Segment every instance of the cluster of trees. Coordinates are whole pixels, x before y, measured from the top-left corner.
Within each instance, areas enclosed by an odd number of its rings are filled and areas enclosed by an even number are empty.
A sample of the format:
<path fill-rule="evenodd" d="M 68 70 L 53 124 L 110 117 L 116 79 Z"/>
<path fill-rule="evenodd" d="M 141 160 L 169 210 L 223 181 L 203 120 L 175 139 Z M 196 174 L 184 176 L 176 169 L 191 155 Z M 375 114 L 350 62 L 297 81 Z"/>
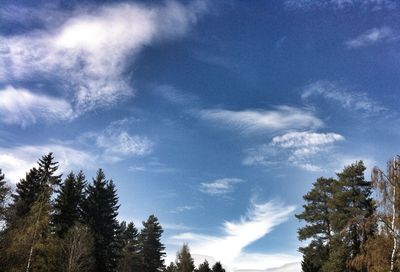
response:
<path fill-rule="evenodd" d="M 191 256 L 189 248 L 187 244 L 184 244 L 179 252 L 177 253 L 176 262 L 171 262 L 169 266 L 166 268 L 166 272 L 225 272 L 225 270 L 222 266 L 220 262 L 216 262 L 211 269 L 207 260 L 203 260 L 205 261 L 199 265 L 198 268 L 195 268 L 194 261 L 192 257 Z"/>
<path fill-rule="evenodd" d="M 309 241 L 308 245 L 299 249 L 303 255 L 302 272 L 389 272 L 400 271 L 400 261 L 398 248 L 400 231 L 400 157 L 396 157 L 388 162 L 386 172 L 376 167 L 372 171 L 371 181 L 366 179 L 364 173 L 366 169 L 362 160 L 344 168 L 342 172 L 337 174 L 337 178 L 318 178 L 313 187 L 304 197 L 305 202 L 302 213 L 296 215 L 298 219 L 305 221 L 305 226 L 299 229 L 298 236 L 301 241 Z"/>
<path fill-rule="evenodd" d="M 140 232 L 133 223 L 118 222 L 117 218 L 119 205 L 116 189 L 112 180 L 108 180 L 102 170 L 98 170 L 91 183 L 88 183 L 82 171 L 76 174 L 72 172 L 68 174 L 64 180 L 56 173 L 59 166 L 51 153 L 39 159 L 38 165 L 27 172 L 25 178 L 21 179 L 13 193 L 6 182 L 4 174 L 0 171 L 0 271 L 48 271 L 83 272 L 87 271 L 106 272 L 118 271 L 125 272 L 135 271 L 146 272 L 155 272 L 167 270 L 164 264 L 165 248 L 161 241 L 163 230 L 157 218 L 153 214 L 144 222 Z M 176 271 L 190 271 L 180 269 Z"/>

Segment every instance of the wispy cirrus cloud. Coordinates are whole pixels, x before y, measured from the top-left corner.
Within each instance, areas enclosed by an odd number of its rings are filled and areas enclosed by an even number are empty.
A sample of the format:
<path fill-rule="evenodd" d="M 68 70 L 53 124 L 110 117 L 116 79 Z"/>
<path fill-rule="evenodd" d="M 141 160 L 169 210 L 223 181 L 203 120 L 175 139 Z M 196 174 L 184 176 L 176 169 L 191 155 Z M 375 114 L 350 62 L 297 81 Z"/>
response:
<path fill-rule="evenodd" d="M 318 118 L 311 112 L 304 109 L 285 106 L 279 106 L 272 110 L 245 110 L 237 111 L 222 109 L 206 109 L 199 112 L 200 117 L 206 120 L 225 124 L 232 128 L 237 129 L 245 133 L 264 132 L 273 132 L 285 130 L 300 129 L 311 129 L 323 126 L 323 121 Z"/>
<path fill-rule="evenodd" d="M 7 179 L 16 184 L 20 179 L 25 177 L 25 173 L 31 168 L 37 165 L 37 160 L 50 152 L 54 153 L 55 158 L 59 163 L 60 167 L 59 172 L 61 173 L 73 170 L 81 170 L 83 166 L 86 169 L 94 168 L 97 157 L 95 154 L 65 145 L 55 144 L 48 144 L 44 145 L 26 145 L 11 147 L 0 147 L 0 164 L 2 169 L 5 174 Z"/>
<path fill-rule="evenodd" d="M 293 9 L 304 9 L 306 10 L 320 8 L 342 9 L 351 8 L 360 8 L 364 10 L 369 10 L 376 11 L 386 9 L 390 10 L 398 7 L 398 2 L 395 0 L 286 0 L 285 3 L 286 7 Z"/>
<path fill-rule="evenodd" d="M 70 104 L 66 101 L 60 98 L 51 97 L 43 94 L 38 94 L 23 88 L 15 88 L 11 86 L 8 86 L 1 90 L 0 91 L 0 120 L 5 123 L 10 124 L 16 124 L 23 127 L 35 123 L 40 120 L 53 121 L 66 120 L 70 120 L 74 118 L 75 114 Z"/>
<path fill-rule="evenodd" d="M 152 152 L 154 144 L 148 137 L 140 135 L 134 135 L 129 132 L 129 125 L 135 120 L 127 118 L 124 119 L 113 121 L 103 130 L 98 132 L 88 132 L 81 135 L 79 140 L 85 142 L 94 140 L 96 145 L 102 152 L 102 158 L 110 162 L 120 161 L 128 157 L 148 155 Z"/>
<path fill-rule="evenodd" d="M 259 165 L 270 168 L 279 167 L 286 164 L 292 165 L 311 172 L 323 170 L 319 163 L 319 159 L 328 153 L 336 142 L 342 141 L 345 139 L 342 135 L 334 133 L 299 132 L 290 132 L 282 135 L 273 137 L 270 143 L 248 150 L 245 158 L 243 162 L 246 165 Z"/>
<path fill-rule="evenodd" d="M 290 206 L 280 203 L 271 201 L 264 203 L 253 203 L 245 216 L 238 221 L 225 222 L 222 228 L 224 233 L 220 236 L 213 236 L 190 232 L 182 233 L 171 237 L 168 241 L 172 244 L 180 245 L 185 242 L 189 244 L 193 256 L 200 261 L 205 260 L 195 257 L 198 256 L 208 259 L 212 262 L 215 260 L 219 260 L 232 271 L 238 271 L 241 269 L 264 269 L 282 266 L 284 264 L 299 260 L 299 256 L 287 254 L 276 254 L 248 253 L 244 251 L 245 247 L 260 239 L 272 231 L 278 225 L 286 221 L 295 208 L 294 206 Z M 245 260 L 253 260 L 250 262 Z"/>
<path fill-rule="evenodd" d="M 331 102 L 337 103 L 340 106 L 348 110 L 353 110 L 361 112 L 366 115 L 373 115 L 381 113 L 386 111 L 386 108 L 378 102 L 370 98 L 365 92 L 361 92 L 355 91 L 345 86 L 336 82 L 323 80 L 319 80 L 308 85 L 304 87 L 301 96 L 303 100 L 309 100 L 315 97 L 319 97 Z"/>
<path fill-rule="evenodd" d="M 233 191 L 236 184 L 239 183 L 244 182 L 244 180 L 237 178 L 221 178 L 223 179 L 218 179 L 210 182 L 206 182 L 200 183 L 200 187 L 199 188 L 201 192 L 211 195 L 222 195 L 227 194 Z"/>
<path fill-rule="evenodd" d="M 345 42 L 345 44 L 348 49 L 352 49 L 370 46 L 374 44 L 391 41 L 395 40 L 399 38 L 391 28 L 384 26 L 385 27 L 377 28 L 373 28 L 368 30 L 360 35 Z"/>
<path fill-rule="evenodd" d="M 87 9 L 77 9 L 62 17 L 63 21 L 53 25 L 46 21 L 42 22 L 46 27 L 21 34 L 7 35 L 0 36 L 0 79 L 2 83 L 7 84 L 32 78 L 50 79 L 58 82 L 59 89 L 70 101 L 76 113 L 81 113 L 100 107 L 108 107 L 120 102 L 122 98 L 134 95 L 134 90 L 130 83 L 131 78 L 126 71 L 128 64 L 132 63 L 145 46 L 156 43 L 182 37 L 192 25 L 196 23 L 199 16 L 207 9 L 204 1 L 195 1 L 186 6 L 174 1 L 168 1 L 162 5 L 144 5 L 132 3 L 122 3 Z M 42 10 L 46 17 L 46 10 Z"/>

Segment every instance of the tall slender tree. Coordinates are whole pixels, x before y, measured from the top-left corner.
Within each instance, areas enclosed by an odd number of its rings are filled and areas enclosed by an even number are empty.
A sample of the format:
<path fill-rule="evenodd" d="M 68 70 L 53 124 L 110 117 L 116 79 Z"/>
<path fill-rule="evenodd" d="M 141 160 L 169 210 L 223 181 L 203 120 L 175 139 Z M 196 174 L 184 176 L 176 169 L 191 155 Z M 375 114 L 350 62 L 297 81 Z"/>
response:
<path fill-rule="evenodd" d="M 107 180 L 103 171 L 99 169 L 96 176 L 93 180 L 93 184 L 88 185 L 87 190 L 87 197 L 84 203 L 84 215 L 85 221 L 91 229 L 94 237 L 95 270 L 101 272 L 109 272 L 116 271 L 118 258 L 120 253 L 120 246 L 117 240 L 117 232 L 119 227 L 117 219 L 119 205 L 118 204 L 118 199 L 114 183 L 110 180 Z"/>
<path fill-rule="evenodd" d="M 165 251 L 164 253 L 165 248 L 161 241 L 161 237 L 163 230 L 156 216 L 150 215 L 146 222 L 143 222 L 143 228 L 140 233 L 139 238 L 140 252 L 142 260 L 142 272 L 152 272 L 163 271 L 165 268 L 164 261 Z"/>
<path fill-rule="evenodd" d="M 301 241 L 311 239 L 310 245 L 299 248 L 299 251 L 303 253 L 304 258 L 302 268 L 303 266 L 303 272 L 313 272 L 320 271 L 324 263 L 329 258 L 332 236 L 332 228 L 331 223 L 332 209 L 330 205 L 330 202 L 332 198 L 334 187 L 337 181 L 331 178 L 326 178 L 320 177 L 313 185 L 313 189 L 303 197 L 306 203 L 303 207 L 304 208 L 303 212 L 295 216 L 300 220 L 304 220 L 307 224 L 298 230 L 298 234 Z"/>
<path fill-rule="evenodd" d="M 123 272 L 133 272 L 140 271 L 141 263 L 139 251 L 138 236 L 138 231 L 133 222 L 130 222 L 127 226 L 124 220 L 120 225 L 120 229 L 119 233 L 121 242 L 122 243 L 121 248 L 122 248 L 121 257 L 118 263 L 118 271 Z"/>
<path fill-rule="evenodd" d="M 85 177 L 82 171 L 76 176 L 73 172 L 69 174 L 61 185 L 57 196 L 55 200 L 54 207 L 53 223 L 55 227 L 57 234 L 61 237 L 63 237 L 70 227 L 79 222 L 82 222 L 82 207 L 84 200 Z"/>
<path fill-rule="evenodd" d="M 191 256 L 189 248 L 187 244 L 183 244 L 182 248 L 181 249 L 177 254 L 176 265 L 177 263 L 177 272 L 193 272 L 194 268 L 195 268 L 193 259 Z"/>

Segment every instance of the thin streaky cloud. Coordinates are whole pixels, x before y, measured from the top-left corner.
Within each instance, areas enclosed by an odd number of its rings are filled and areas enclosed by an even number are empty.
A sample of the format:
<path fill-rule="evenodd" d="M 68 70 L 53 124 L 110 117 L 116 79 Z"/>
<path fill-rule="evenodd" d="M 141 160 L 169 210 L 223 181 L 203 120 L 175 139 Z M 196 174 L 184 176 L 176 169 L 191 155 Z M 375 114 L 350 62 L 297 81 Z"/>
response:
<path fill-rule="evenodd" d="M 330 102 L 333 102 L 344 108 L 348 110 L 362 112 L 366 116 L 375 115 L 386 112 L 387 110 L 383 105 L 374 99 L 370 98 L 368 94 L 364 92 L 356 91 L 348 87 L 333 81 L 319 80 L 308 85 L 303 88 L 301 96 L 303 100 L 308 101 L 315 97 L 320 97 Z"/>
<path fill-rule="evenodd" d="M 211 195 L 222 195 L 230 193 L 234 190 L 236 184 L 244 182 L 244 180 L 237 178 L 221 178 L 223 179 L 219 179 L 209 182 L 203 182 L 200 184 L 200 188 L 199 188 L 201 192 Z"/>
<path fill-rule="evenodd" d="M 394 32 L 391 28 L 387 27 L 383 27 L 379 28 L 373 28 L 366 31 L 360 35 L 356 37 L 345 42 L 346 47 L 350 49 L 354 49 L 364 47 L 370 46 L 378 43 L 396 40 L 400 36 L 396 36 Z"/>
<path fill-rule="evenodd" d="M 273 132 L 285 130 L 302 129 L 313 129 L 321 127 L 324 123 L 310 111 L 304 109 L 287 106 L 279 106 L 272 110 L 255 110 L 251 109 L 235 111 L 223 109 L 208 109 L 202 110 L 198 113 L 202 119 L 214 122 L 227 124 L 228 126 L 246 133 L 263 132 Z"/>
<path fill-rule="evenodd" d="M 51 122 L 60 121 L 66 121 L 74 119 L 76 116 L 70 104 L 66 101 L 60 98 L 51 97 L 43 94 L 35 93 L 29 90 L 22 88 L 16 88 L 12 86 L 8 86 L 1 90 L 0 91 L 0 121 L 9 124 L 14 124 L 19 125 L 22 127 L 37 123 L 39 121 L 47 121 Z"/>
<path fill-rule="evenodd" d="M 398 2 L 394 0 L 285 0 L 285 6 L 290 9 L 301 9 L 305 10 L 318 9 L 330 9 L 341 10 L 351 8 L 358 8 L 364 11 L 392 10 L 398 7 Z"/>

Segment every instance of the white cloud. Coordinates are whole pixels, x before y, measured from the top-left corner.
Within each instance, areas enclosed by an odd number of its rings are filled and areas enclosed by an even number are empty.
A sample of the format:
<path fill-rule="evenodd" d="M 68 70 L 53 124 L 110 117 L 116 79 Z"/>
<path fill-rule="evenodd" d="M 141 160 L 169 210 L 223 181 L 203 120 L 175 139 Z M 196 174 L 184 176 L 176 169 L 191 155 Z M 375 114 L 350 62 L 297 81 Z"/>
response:
<path fill-rule="evenodd" d="M 80 170 L 83 168 L 93 168 L 97 157 L 87 152 L 70 147 L 56 144 L 50 144 L 46 145 L 40 145 L 36 146 L 32 145 L 17 146 L 17 147 L 0 148 L 0 166 L 5 174 L 7 179 L 16 184 L 20 179 L 25 177 L 25 173 L 31 168 L 37 165 L 37 160 L 50 152 L 53 152 L 56 161 L 58 161 L 60 166 L 59 171 L 61 173 L 73 170 Z"/>
<path fill-rule="evenodd" d="M 0 63 L 5 64 L 0 67 L 1 79 L 7 83 L 32 77 L 39 78 L 49 78 L 57 81 L 73 102 L 77 112 L 83 112 L 94 108 L 113 105 L 125 97 L 133 95 L 133 91 L 130 85 L 130 80 L 125 74 L 127 65 L 132 62 L 140 51 L 146 46 L 161 41 L 180 37 L 186 33 L 190 26 L 196 23 L 198 17 L 206 8 L 204 2 L 196 1 L 186 6 L 174 1 L 168 1 L 165 5 L 155 6 L 148 6 L 130 3 L 109 5 L 88 10 L 76 10 L 63 22 L 55 26 L 47 25 L 43 30 L 37 30 L 19 35 L 0 36 Z"/>
<path fill-rule="evenodd" d="M 81 141 L 94 140 L 97 147 L 103 150 L 103 159 L 110 162 L 115 162 L 120 161 L 127 157 L 136 156 L 141 156 L 149 154 L 153 151 L 154 144 L 148 137 L 129 133 L 129 125 L 136 120 L 132 119 L 126 118 L 111 122 L 104 130 L 97 132 L 92 132 L 84 133 L 80 138 Z M 133 168 L 130 170 L 144 170 L 144 168 Z"/>
<path fill-rule="evenodd" d="M 363 47 L 375 44 L 379 42 L 388 41 L 394 39 L 395 39 L 393 31 L 388 27 L 382 27 L 380 28 L 373 28 L 368 30 L 359 36 L 345 42 L 345 45 L 350 49 Z"/>
<path fill-rule="evenodd" d="M 288 8 L 303 9 L 326 8 L 338 9 L 355 8 L 360 8 L 364 10 L 369 10 L 374 11 L 386 9 L 393 9 L 398 7 L 398 3 L 394 0 L 286 0 L 285 4 Z"/>
<path fill-rule="evenodd" d="M 234 189 L 235 184 L 242 182 L 245 182 L 241 179 L 235 178 L 224 178 L 222 179 L 218 179 L 211 182 L 204 182 L 200 184 L 200 191 L 207 194 L 214 195 L 220 195 L 229 193 L 233 191 Z"/>
<path fill-rule="evenodd" d="M 240 269 L 265 269 L 279 266 L 298 260 L 299 256 L 295 255 L 277 254 L 268 254 L 248 253 L 244 251 L 245 247 L 260 239 L 272 231 L 278 225 L 286 221 L 295 208 L 294 206 L 286 206 L 281 203 L 273 202 L 268 202 L 259 204 L 253 203 L 247 214 L 238 221 L 232 222 L 225 222 L 223 226 L 224 235 L 218 236 L 213 236 L 188 232 L 179 234 L 171 237 L 170 244 L 180 245 L 185 242 L 189 244 L 193 256 L 201 256 L 208 259 L 221 261 L 225 265 L 232 271 L 236 271 Z M 249 263 L 245 260 L 253 260 Z"/>
<path fill-rule="evenodd" d="M 323 170 L 318 164 L 319 158 L 327 153 L 336 142 L 345 140 L 342 135 L 334 133 L 299 132 L 290 132 L 283 135 L 274 137 L 268 145 L 264 145 L 259 148 L 249 150 L 247 156 L 244 160 L 244 165 L 260 165 L 268 167 L 276 167 L 285 162 L 308 171 L 314 172 Z"/>
<path fill-rule="evenodd" d="M 306 86 L 303 90 L 302 99 L 306 100 L 316 96 L 319 96 L 329 101 L 335 102 L 345 109 L 358 111 L 362 112 L 367 115 L 376 114 L 380 113 L 386 110 L 385 108 L 377 102 L 371 99 L 366 93 L 362 92 L 357 92 L 349 89 L 334 82 L 328 81 L 320 80 Z"/>
<path fill-rule="evenodd" d="M 76 116 L 69 103 L 62 99 L 52 97 L 41 94 L 37 94 L 25 89 L 19 88 L 15 88 L 11 86 L 8 86 L 0 91 L 0 120 L 5 123 L 10 124 L 17 124 L 23 127 L 35 123 L 39 120 L 53 121 L 66 120 L 70 120 Z"/>
<path fill-rule="evenodd" d="M 275 131 L 295 129 L 311 129 L 321 127 L 324 123 L 311 112 L 302 109 L 286 106 L 280 106 L 273 110 L 251 110 L 235 111 L 220 109 L 216 109 L 200 110 L 200 116 L 204 119 L 224 123 L 232 127 L 243 131 L 244 132 L 271 131 Z"/>

